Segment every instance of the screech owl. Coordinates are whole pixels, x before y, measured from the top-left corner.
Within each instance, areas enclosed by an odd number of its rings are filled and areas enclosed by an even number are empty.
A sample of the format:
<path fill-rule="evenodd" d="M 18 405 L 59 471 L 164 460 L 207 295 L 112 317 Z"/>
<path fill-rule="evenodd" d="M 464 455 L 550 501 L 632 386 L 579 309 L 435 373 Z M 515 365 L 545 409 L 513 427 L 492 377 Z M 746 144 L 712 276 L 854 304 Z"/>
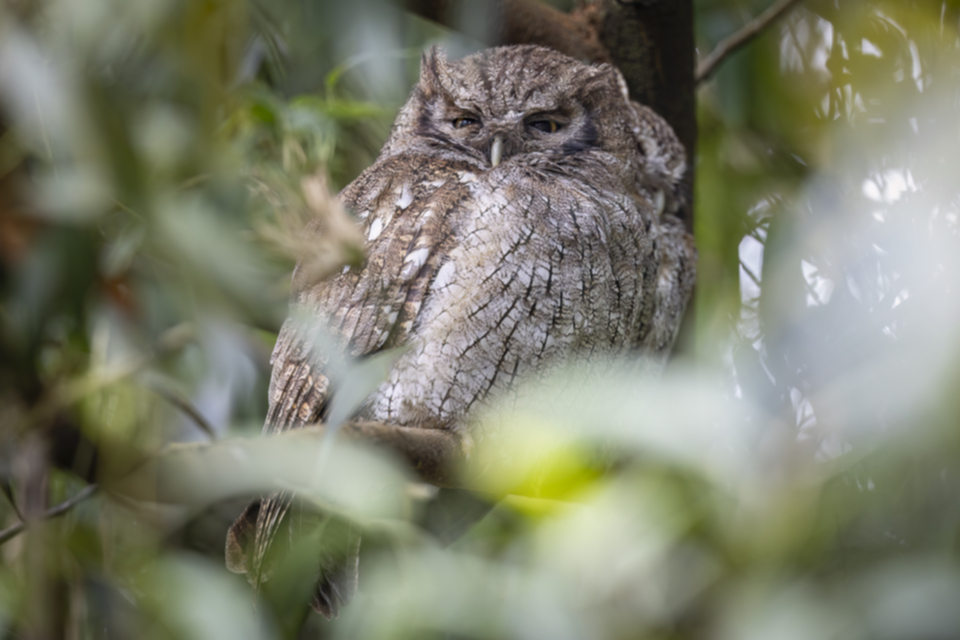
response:
<path fill-rule="evenodd" d="M 473 408 L 504 393 L 518 378 L 591 355 L 635 353 L 661 361 L 671 349 L 693 284 L 696 259 L 692 238 L 676 215 L 685 163 L 683 149 L 667 123 L 649 109 L 630 100 L 621 74 L 610 65 L 588 65 L 537 45 L 493 48 L 452 63 L 434 49 L 422 56 L 420 80 L 399 115 L 377 161 L 341 192 L 340 201 L 355 214 L 366 239 L 367 263 L 320 282 L 307 282 L 298 269 L 293 275 L 292 314 L 280 332 L 272 360 L 270 407 L 264 430 L 271 433 L 323 421 L 329 408 L 330 384 L 305 328 L 294 316 L 309 315 L 341 341 L 341 348 L 356 358 L 396 346 L 408 346 L 378 389 L 363 404 L 356 419 L 383 422 L 398 429 L 457 435 Z M 233 527 L 228 542 L 228 565 L 260 580 L 263 556 L 290 504 L 286 496 L 274 495 L 250 506 Z M 324 563 L 313 605 L 321 613 L 333 616 L 354 590 L 356 563 L 351 554 Z"/>

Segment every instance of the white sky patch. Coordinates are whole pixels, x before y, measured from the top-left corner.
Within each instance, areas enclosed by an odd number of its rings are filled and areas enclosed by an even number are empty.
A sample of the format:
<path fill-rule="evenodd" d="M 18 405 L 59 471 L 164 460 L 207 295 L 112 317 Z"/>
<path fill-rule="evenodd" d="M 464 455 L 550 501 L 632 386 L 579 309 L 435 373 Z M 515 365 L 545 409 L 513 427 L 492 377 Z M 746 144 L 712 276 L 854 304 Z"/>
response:
<path fill-rule="evenodd" d="M 903 302 L 908 299 L 910 294 L 908 289 L 904 289 L 899 292 L 894 301 L 891 308 L 895 308 Z"/>
<path fill-rule="evenodd" d="M 782 28 L 780 43 L 780 73 L 793 72 L 802 73 L 804 68 L 803 57 L 801 52 L 797 45 L 800 40 L 798 32 L 807 27 L 806 22 L 796 21 L 795 26 L 786 25 Z"/>
<path fill-rule="evenodd" d="M 777 382 L 775 377 L 769 369 L 766 363 L 766 358 L 764 357 L 759 358 L 759 362 L 763 371 L 766 375 L 771 383 L 775 386 Z M 765 351 L 760 350 L 762 354 Z"/>
<path fill-rule="evenodd" d="M 863 55 L 881 58 L 883 54 L 881 50 L 867 38 L 863 38 L 861 42 L 861 51 Z"/>
<path fill-rule="evenodd" d="M 771 210 L 771 200 L 766 197 L 762 198 L 747 211 L 748 215 L 758 220 L 762 217 L 762 214 Z M 766 236 L 766 226 L 760 226 L 756 228 L 757 234 L 760 238 L 765 240 Z M 794 155 L 795 158 L 803 164 L 805 164 L 799 156 Z"/>
<path fill-rule="evenodd" d="M 833 25 L 828 21 L 818 17 L 816 30 L 819 39 L 810 58 L 810 64 L 812 69 L 819 70 L 829 78 L 831 75 L 827 68 L 827 63 L 832 52 L 833 44 Z"/>
<path fill-rule="evenodd" d="M 724 346 L 721 352 L 721 359 L 724 366 L 731 376 L 733 397 L 738 400 L 743 399 L 743 391 L 734 361 L 733 354 L 733 342 L 728 341 Z"/>
<path fill-rule="evenodd" d="M 758 283 L 761 276 L 764 246 L 761 242 L 751 235 L 745 235 L 739 244 L 740 274 L 740 282 L 741 300 L 744 302 L 760 297 L 760 287 Z M 751 274 L 755 277 L 756 281 L 749 275 Z"/>
<path fill-rule="evenodd" d="M 812 26 L 809 13 L 802 18 L 796 19 L 785 25 L 781 33 L 780 48 L 780 72 L 793 71 L 802 73 L 807 65 L 811 69 L 819 72 L 827 78 L 832 77 L 826 66 L 833 49 L 834 39 L 834 29 L 832 23 L 821 18 L 817 18 L 814 26 Z"/>
<path fill-rule="evenodd" d="M 806 301 L 807 306 L 817 306 L 828 303 L 832 296 L 835 286 L 834 282 L 830 279 L 820 275 L 818 269 L 813 265 L 804 260 L 801 260 L 801 267 L 803 275 L 810 288 L 807 294 Z"/>
<path fill-rule="evenodd" d="M 919 189 L 910 170 L 894 169 L 889 169 L 882 172 L 875 172 L 871 177 L 864 180 L 861 189 L 864 196 L 873 201 L 889 204 L 896 202 L 907 192 L 915 192 Z"/>
<path fill-rule="evenodd" d="M 847 84 L 842 88 L 846 116 L 849 120 L 856 113 L 865 113 L 866 111 L 862 98 L 859 92 L 853 95 L 852 84 Z"/>
<path fill-rule="evenodd" d="M 805 436 L 809 437 L 809 434 L 803 433 L 816 426 L 817 420 L 812 404 L 810 402 L 798 388 L 791 388 L 790 393 L 791 403 L 795 412 L 796 425 L 799 429 L 798 440 Z"/>
<path fill-rule="evenodd" d="M 65 133 L 77 125 L 73 121 L 79 109 L 73 102 L 69 84 L 70 77 L 52 64 L 33 40 L 16 29 L 5 28 L 0 45 L 0 101 L 18 129 L 18 135 L 26 135 L 32 144 L 47 146 L 51 153 L 70 137 Z"/>
<path fill-rule="evenodd" d="M 865 197 L 876 202 L 883 202 L 883 196 L 879 186 L 875 180 L 869 178 L 864 180 L 862 187 L 862 192 Z"/>
<path fill-rule="evenodd" d="M 922 75 L 922 67 L 918 48 L 915 42 L 912 39 L 909 44 L 912 60 L 912 76 L 920 92 L 922 93 L 924 89 L 924 85 Z"/>
<path fill-rule="evenodd" d="M 824 462 L 838 458 L 852 450 L 852 445 L 842 440 L 835 434 L 827 434 L 821 441 L 817 452 L 814 457 L 818 462 Z"/>
<path fill-rule="evenodd" d="M 862 296 L 861 291 L 859 285 L 853 277 L 848 275 L 846 281 L 848 290 L 854 299 L 859 302 L 862 300 Z"/>

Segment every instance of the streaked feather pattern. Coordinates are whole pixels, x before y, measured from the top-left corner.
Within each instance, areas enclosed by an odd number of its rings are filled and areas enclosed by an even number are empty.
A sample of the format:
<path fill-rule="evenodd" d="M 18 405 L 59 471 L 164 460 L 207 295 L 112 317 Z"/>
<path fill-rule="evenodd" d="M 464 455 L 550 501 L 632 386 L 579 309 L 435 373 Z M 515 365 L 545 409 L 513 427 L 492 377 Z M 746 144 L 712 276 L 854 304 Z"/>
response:
<path fill-rule="evenodd" d="M 355 417 L 404 429 L 456 434 L 474 407 L 509 392 L 518 378 L 539 374 L 566 362 L 631 352 L 662 362 L 672 345 L 694 281 L 696 254 L 690 235 L 675 216 L 685 162 L 682 147 L 664 121 L 644 107 L 630 101 L 621 75 L 608 65 L 589 66 L 540 47 L 504 47 L 451 63 L 434 51 L 424 56 L 420 82 L 401 112 L 378 160 L 342 192 L 339 200 L 356 215 L 366 241 L 367 263 L 362 269 L 351 268 L 326 281 L 311 283 L 300 269 L 294 273 L 291 317 L 282 327 L 274 353 L 266 434 L 323 421 L 332 392 L 324 355 L 311 336 L 320 325 L 337 341 L 333 347 L 357 358 L 400 345 L 408 346 L 378 389 L 367 398 Z M 232 528 L 228 542 L 228 564 L 256 584 L 270 576 L 264 560 L 284 522 L 291 522 L 291 496 L 277 493 L 251 505 Z M 328 616 L 335 615 L 356 589 L 356 554 L 360 538 L 353 534 L 345 556 L 322 557 L 314 608 Z"/>

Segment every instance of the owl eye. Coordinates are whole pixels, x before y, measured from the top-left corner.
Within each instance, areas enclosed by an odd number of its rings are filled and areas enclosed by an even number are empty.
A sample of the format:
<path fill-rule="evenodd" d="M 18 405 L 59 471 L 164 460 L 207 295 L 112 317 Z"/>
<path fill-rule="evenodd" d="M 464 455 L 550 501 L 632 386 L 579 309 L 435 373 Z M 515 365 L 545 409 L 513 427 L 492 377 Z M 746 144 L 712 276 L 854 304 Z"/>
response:
<path fill-rule="evenodd" d="M 459 129 L 479 123 L 478 119 L 467 117 L 461 117 L 453 120 L 452 124 L 454 128 Z"/>
<path fill-rule="evenodd" d="M 560 125 L 556 121 L 545 119 L 537 120 L 526 123 L 531 127 L 544 133 L 554 133 L 560 129 Z"/>

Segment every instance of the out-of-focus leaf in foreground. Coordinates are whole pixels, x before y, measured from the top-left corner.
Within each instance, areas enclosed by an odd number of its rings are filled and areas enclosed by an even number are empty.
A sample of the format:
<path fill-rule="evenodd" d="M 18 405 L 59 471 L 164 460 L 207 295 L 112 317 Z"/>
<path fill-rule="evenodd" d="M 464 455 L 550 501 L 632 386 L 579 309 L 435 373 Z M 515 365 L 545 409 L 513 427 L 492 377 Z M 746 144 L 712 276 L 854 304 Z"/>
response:
<path fill-rule="evenodd" d="M 363 264 L 362 239 L 333 195 L 373 161 L 417 68 L 417 51 L 439 40 L 455 52 L 480 46 L 378 0 L 349 3 L 242 0 L 41 0 L 0 5 L 0 539 L 0 636 L 39 638 L 356 638 L 954 638 L 957 628 L 960 469 L 958 375 L 960 222 L 958 92 L 960 5 L 953 0 L 804 1 L 728 60 L 700 92 L 695 225 L 700 262 L 692 348 L 657 381 L 626 361 L 554 369 L 473 417 L 473 448 L 463 474 L 476 513 L 490 513 L 452 545 L 444 546 L 419 521 L 450 494 L 415 483 L 407 469 L 383 452 L 332 441 L 320 429 L 256 440 L 265 413 L 270 352 L 284 315 L 294 262 L 303 284 Z M 258 597 L 223 567 L 225 529 L 252 496 L 270 490 L 292 490 L 331 519 L 310 513 Z M 321 548 L 351 526 L 362 531 L 360 594 L 335 622 L 306 615 Z M 388 353 L 358 363 L 337 357 L 335 340 L 318 335 L 315 345 L 336 388 L 329 430 L 348 420 L 396 356 Z M 771 3 L 758 1 L 696 0 L 698 49 L 702 54 Z"/>
<path fill-rule="evenodd" d="M 279 491 L 292 491 L 324 508 L 345 512 L 357 518 L 400 518 L 406 511 L 404 489 L 408 476 L 386 456 L 364 447 L 329 440 L 322 428 L 305 428 L 297 431 L 270 438 L 222 440 L 213 444 L 190 444 L 174 445 L 144 463 L 131 474 L 117 479 L 108 486 L 110 490 L 132 499 L 201 507 L 234 497 Z"/>

